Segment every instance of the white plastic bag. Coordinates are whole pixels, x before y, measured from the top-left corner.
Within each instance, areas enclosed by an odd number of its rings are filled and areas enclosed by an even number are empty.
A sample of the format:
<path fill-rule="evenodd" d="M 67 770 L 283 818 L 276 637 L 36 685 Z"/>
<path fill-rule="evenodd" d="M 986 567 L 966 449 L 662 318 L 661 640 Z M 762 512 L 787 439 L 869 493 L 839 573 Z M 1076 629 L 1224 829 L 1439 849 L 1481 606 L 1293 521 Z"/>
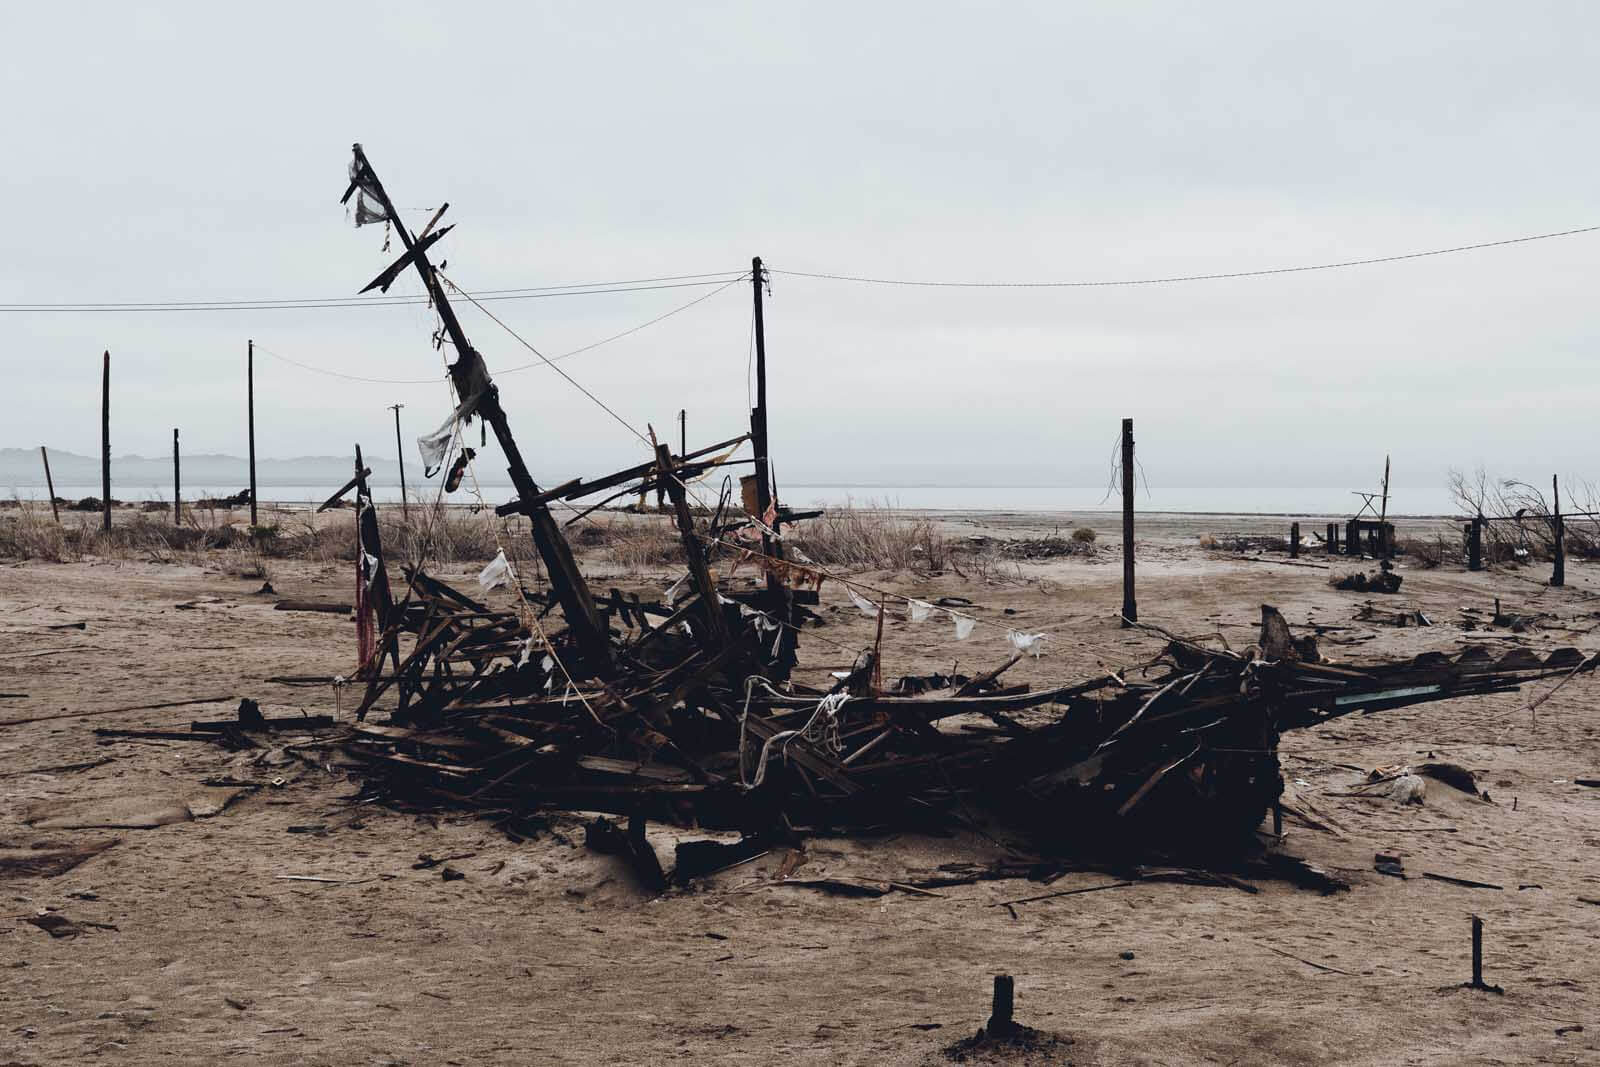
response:
<path fill-rule="evenodd" d="M 976 624 L 976 620 L 972 617 L 953 612 L 949 613 L 954 623 L 954 635 L 957 640 L 965 640 L 970 636 Z"/>
<path fill-rule="evenodd" d="M 483 568 L 478 577 L 478 581 L 482 589 L 486 592 L 502 585 L 511 585 L 515 578 L 514 572 L 502 549 L 490 563 Z"/>
<path fill-rule="evenodd" d="M 909 599 L 909 617 L 912 624 L 925 622 L 932 612 L 933 606 L 929 603 L 914 599 Z"/>

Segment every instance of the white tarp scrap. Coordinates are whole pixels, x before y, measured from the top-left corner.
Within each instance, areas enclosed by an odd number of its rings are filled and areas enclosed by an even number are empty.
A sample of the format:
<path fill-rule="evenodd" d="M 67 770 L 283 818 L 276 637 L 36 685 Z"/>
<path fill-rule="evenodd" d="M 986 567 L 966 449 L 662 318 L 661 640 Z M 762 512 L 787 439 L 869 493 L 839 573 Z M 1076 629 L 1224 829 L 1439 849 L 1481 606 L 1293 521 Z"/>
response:
<path fill-rule="evenodd" d="M 514 572 L 502 549 L 490 563 L 483 568 L 478 577 L 478 581 L 482 589 L 486 592 L 502 585 L 510 585 L 515 579 Z"/>
<path fill-rule="evenodd" d="M 1027 634 L 1012 630 L 1008 634 L 1008 638 L 1013 648 L 1019 653 L 1031 653 L 1035 658 L 1039 658 L 1042 653 L 1042 646 L 1047 637 L 1044 633 Z"/>

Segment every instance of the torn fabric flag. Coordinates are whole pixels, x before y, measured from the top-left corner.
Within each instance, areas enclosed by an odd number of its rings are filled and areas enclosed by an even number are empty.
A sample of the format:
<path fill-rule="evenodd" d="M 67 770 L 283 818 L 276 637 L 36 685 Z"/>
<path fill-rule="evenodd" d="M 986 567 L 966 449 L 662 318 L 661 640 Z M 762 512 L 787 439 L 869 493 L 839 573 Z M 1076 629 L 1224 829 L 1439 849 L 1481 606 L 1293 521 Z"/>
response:
<path fill-rule="evenodd" d="M 879 607 L 861 596 L 851 587 L 847 585 L 846 590 L 852 601 L 860 612 L 868 618 L 876 618 L 879 613 Z"/>

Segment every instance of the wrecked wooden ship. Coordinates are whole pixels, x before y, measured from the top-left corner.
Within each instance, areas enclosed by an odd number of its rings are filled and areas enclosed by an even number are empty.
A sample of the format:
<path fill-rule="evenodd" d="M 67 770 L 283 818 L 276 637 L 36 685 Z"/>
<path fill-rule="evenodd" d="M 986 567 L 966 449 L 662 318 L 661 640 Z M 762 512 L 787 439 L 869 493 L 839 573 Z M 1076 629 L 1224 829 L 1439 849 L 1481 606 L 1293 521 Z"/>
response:
<path fill-rule="evenodd" d="M 1510 690 L 1535 679 L 1593 669 L 1596 660 L 1570 648 L 1542 657 L 1521 649 L 1497 658 L 1481 648 L 1369 665 L 1328 664 L 1266 607 L 1257 646 L 1238 652 L 1170 635 L 1161 654 L 1137 668 L 1043 689 L 1001 686 L 1002 666 L 977 678 L 903 679 L 886 686 L 872 647 L 826 689 L 792 679 L 798 643 L 826 572 L 786 550 L 785 533 L 799 518 L 775 502 L 768 468 L 761 262 L 752 263 L 758 388 L 747 436 L 676 455 L 662 443 L 640 464 L 605 477 L 542 489 L 527 471 L 492 379 L 451 306 L 451 287 L 428 255 L 447 229 L 410 234 L 359 144 L 344 200 L 355 197 L 356 222 L 391 226 L 405 253 L 367 288 L 386 289 L 409 267 L 419 274 L 440 320 L 439 342 L 453 348 L 454 426 L 480 418 L 500 443 L 517 496 L 496 511 L 526 518 L 546 582 L 532 589 L 502 557 L 492 566 L 517 594 L 515 610 L 497 609 L 412 565 L 391 577 L 358 454 L 354 488 L 358 505 L 362 696 L 348 750 L 363 762 L 370 789 L 398 805 L 477 808 L 514 820 L 545 808 L 615 814 L 630 819 L 630 840 L 641 843 L 646 819 L 738 831 L 750 840 L 789 840 L 808 832 L 985 824 L 1022 832 L 1040 847 L 1080 848 L 1141 843 L 1211 850 L 1248 842 L 1283 790 L 1277 752 L 1280 734 L 1348 714 Z M 654 491 L 668 504 L 683 547 L 684 578 L 658 600 L 590 590 L 550 505 Z M 687 485 L 746 441 L 754 454 L 742 499 L 712 509 L 691 507 Z M 760 589 L 736 591 L 717 579 L 712 560 L 752 560 L 765 575 Z"/>

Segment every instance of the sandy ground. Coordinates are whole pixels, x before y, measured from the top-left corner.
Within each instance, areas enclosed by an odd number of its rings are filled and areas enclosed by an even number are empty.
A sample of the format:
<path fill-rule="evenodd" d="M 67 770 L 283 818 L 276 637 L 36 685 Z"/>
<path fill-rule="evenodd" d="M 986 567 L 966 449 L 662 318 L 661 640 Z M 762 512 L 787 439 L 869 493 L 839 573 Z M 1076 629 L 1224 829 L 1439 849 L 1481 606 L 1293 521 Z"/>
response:
<path fill-rule="evenodd" d="M 1284 739 L 1292 795 L 1328 820 L 1335 833 L 1289 823 L 1288 848 L 1351 879 L 1352 891 L 1328 897 L 1270 881 L 1258 892 L 1151 883 L 1005 908 L 993 904 L 1043 891 L 1028 881 L 987 882 L 921 895 L 848 900 L 775 883 L 771 856 L 654 899 L 637 891 L 620 860 L 586 852 L 578 818 L 555 816 L 550 833 L 517 844 L 474 817 L 427 820 L 349 802 L 358 787 L 327 749 L 235 755 L 205 743 L 95 738 L 94 726 L 186 729 L 190 719 L 228 716 L 243 695 L 272 713 L 349 711 L 332 688 L 269 684 L 269 676 L 344 673 L 354 658 L 353 624 L 338 616 L 275 612 L 259 584 L 198 567 L 118 561 L 0 567 L 0 797 L 0 1064 L 130 1063 L 415 1064 L 642 1063 L 929 1063 L 984 1022 L 992 974 L 1016 975 L 1018 1019 L 1072 1040 L 1036 1062 L 1185 1064 L 1600 1063 L 1599 906 L 1600 795 L 1572 779 L 1600 777 L 1600 681 L 1580 676 L 1529 715 L 1529 692 L 1346 718 Z M 1600 570 L 1575 562 L 1565 590 L 1545 587 L 1546 566 L 1492 575 L 1406 569 L 1403 594 L 1379 600 L 1428 612 L 1433 628 L 1379 629 L 1352 620 L 1364 596 L 1330 590 L 1325 570 L 1218 558 L 1196 546 L 1198 532 L 1284 532 L 1284 520 L 1216 517 L 1146 521 L 1141 536 L 1141 618 L 1188 633 L 1220 631 L 1237 647 L 1249 641 L 1261 602 L 1277 604 L 1291 622 L 1342 626 L 1324 652 L 1348 660 L 1462 648 L 1461 607 L 1549 611 L 1564 625 L 1526 636 L 1527 647 L 1599 646 Z M 1013 670 L 1011 681 L 1067 680 L 1150 656 L 1157 640 L 1115 627 L 1120 557 L 1105 524 L 1098 556 L 1007 568 L 990 579 L 867 574 L 862 580 L 921 596 L 968 596 L 982 625 L 964 644 L 942 627 L 888 629 L 885 673 L 982 668 L 1005 658 L 1007 628 L 1050 632 L 1047 655 Z M 995 854 L 981 839 L 814 840 L 803 873 L 894 879 Z M 1422 807 L 1344 796 L 1367 768 L 1432 757 L 1472 768 L 1492 802 L 1433 783 Z M 824 626 L 802 645 L 802 674 L 819 678 L 871 639 L 869 624 L 828 584 Z M 344 565 L 278 564 L 271 575 L 279 595 L 347 599 L 353 582 Z M 1019 537 L 1077 524 L 1061 516 L 947 516 L 951 532 Z M 1469 973 L 1468 917 L 1486 919 L 1486 974 L 1502 996 L 1458 989 Z M 115 843 L 62 874 L 24 873 L 19 861 L 108 840 Z M 212 696 L 215 703 L 17 724 L 17 720 Z M 45 908 L 86 926 L 60 939 L 26 921 Z M 594 565 L 596 582 L 645 591 L 660 582 Z M 1402 856 L 1408 880 L 1372 873 L 1374 852 Z M 1471 890 L 1419 877 L 1425 870 L 1504 886 Z M 413 865 L 422 854 L 449 858 L 461 881 Z M 218 777 L 286 783 L 252 791 L 204 784 Z M 1103 884 L 1105 875 L 1073 874 L 1049 889 Z M 652 828 L 667 863 L 678 834 Z"/>

